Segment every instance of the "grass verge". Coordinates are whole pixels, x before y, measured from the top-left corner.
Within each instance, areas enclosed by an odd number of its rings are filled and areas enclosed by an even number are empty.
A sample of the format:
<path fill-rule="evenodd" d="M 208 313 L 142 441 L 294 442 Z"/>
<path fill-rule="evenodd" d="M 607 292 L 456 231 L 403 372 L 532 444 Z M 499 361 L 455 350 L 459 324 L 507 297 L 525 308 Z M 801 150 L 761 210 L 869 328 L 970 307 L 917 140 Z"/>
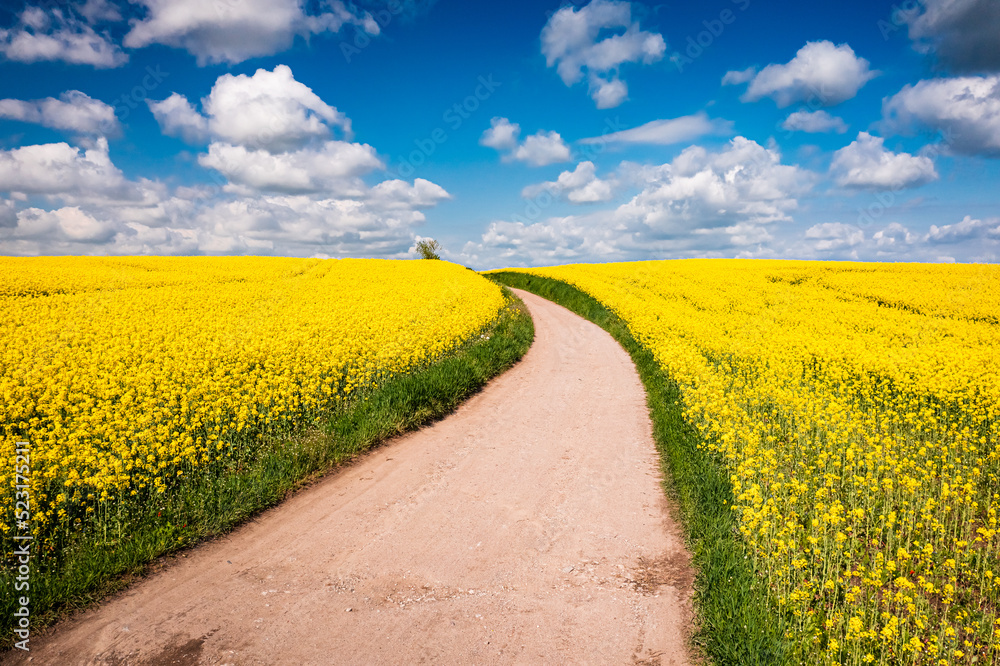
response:
<path fill-rule="evenodd" d="M 732 510 L 733 493 L 729 475 L 718 461 L 699 445 L 701 435 L 683 419 L 682 397 L 679 387 L 657 364 L 651 352 L 636 341 L 624 321 L 598 301 L 576 288 L 561 281 L 514 272 L 502 272 L 485 275 L 500 284 L 529 291 L 565 307 L 605 329 L 631 356 L 645 387 L 656 443 L 660 454 L 666 493 L 678 504 L 697 572 L 695 587 L 698 628 L 694 640 L 714 664 L 770 665 L 790 663 L 790 651 L 782 636 L 767 593 L 754 574 Z"/>
<path fill-rule="evenodd" d="M 317 424 L 289 437 L 275 437 L 261 441 L 258 456 L 234 469 L 204 471 L 144 506 L 141 513 L 99 525 L 68 546 L 53 569 L 32 571 L 30 582 L 31 634 L 37 637 L 38 631 L 73 610 L 91 604 L 124 587 L 147 572 L 156 559 L 228 531 L 357 455 L 389 438 L 443 417 L 522 357 L 530 346 L 534 336 L 533 322 L 520 300 L 508 294 L 508 304 L 493 325 L 454 353 L 412 373 L 396 376 L 365 392 L 341 410 L 328 412 Z M 0 599 L 1 649 L 12 647 L 15 599 L 13 571 L 0 573 L 0 586 L 11 592 Z"/>

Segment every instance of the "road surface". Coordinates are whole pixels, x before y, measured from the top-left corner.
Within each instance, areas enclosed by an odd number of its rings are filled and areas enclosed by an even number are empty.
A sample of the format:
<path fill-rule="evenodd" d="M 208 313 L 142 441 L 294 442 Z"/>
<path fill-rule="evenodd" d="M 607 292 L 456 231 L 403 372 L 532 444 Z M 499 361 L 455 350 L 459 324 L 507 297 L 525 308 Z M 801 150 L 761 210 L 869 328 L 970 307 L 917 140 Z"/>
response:
<path fill-rule="evenodd" d="M 535 295 L 519 292 L 535 320 L 536 340 L 523 360 L 441 422 L 389 442 L 227 536 L 187 552 L 125 592 L 31 640 L 31 655 L 7 653 L 4 663 L 65 664 L 687 664 L 693 576 L 680 531 L 665 501 L 643 388 L 629 356 L 602 329 Z"/>

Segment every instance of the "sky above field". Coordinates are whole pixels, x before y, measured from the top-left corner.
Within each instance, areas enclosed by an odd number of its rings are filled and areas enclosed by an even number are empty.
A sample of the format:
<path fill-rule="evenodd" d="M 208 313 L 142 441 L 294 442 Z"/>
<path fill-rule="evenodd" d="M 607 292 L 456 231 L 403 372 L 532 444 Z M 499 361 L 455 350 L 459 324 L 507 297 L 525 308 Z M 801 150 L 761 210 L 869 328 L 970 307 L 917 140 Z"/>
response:
<path fill-rule="evenodd" d="M 996 262 L 1000 257 L 1000 5 L 996 0 L 715 0 L 670 2 L 386 0 L 79 0 L 0 4 L 0 254 L 253 254 L 299 256 L 409 257 L 418 238 L 439 239 L 445 258 L 477 268 L 690 257 Z"/>

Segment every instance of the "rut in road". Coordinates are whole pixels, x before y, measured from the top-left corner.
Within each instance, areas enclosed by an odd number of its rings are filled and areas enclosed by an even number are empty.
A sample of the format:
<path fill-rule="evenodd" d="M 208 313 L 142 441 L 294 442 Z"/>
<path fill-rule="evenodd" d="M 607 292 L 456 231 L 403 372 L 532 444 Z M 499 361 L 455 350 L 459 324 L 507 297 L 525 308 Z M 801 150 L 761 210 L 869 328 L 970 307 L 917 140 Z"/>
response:
<path fill-rule="evenodd" d="M 543 664 L 689 664 L 687 641 L 691 623 L 691 569 L 680 531 L 666 504 L 643 388 L 629 357 L 605 331 L 547 300 L 519 291 L 534 318 L 537 338 L 525 358 L 446 419 L 379 448 L 223 538 L 193 550 L 101 606 L 58 625 L 46 636 L 32 639 L 31 664 Z M 4 661 L 18 664 L 29 655 L 8 653 Z"/>

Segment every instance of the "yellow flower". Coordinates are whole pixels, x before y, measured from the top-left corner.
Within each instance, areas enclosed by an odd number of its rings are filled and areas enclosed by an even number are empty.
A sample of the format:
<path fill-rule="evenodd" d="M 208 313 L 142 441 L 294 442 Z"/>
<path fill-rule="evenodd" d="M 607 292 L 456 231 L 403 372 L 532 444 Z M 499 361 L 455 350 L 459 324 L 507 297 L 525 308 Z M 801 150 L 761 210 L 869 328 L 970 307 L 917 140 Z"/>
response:
<path fill-rule="evenodd" d="M 733 513 L 758 573 L 781 604 L 795 607 L 798 619 L 817 613 L 851 619 L 827 630 L 844 654 L 868 654 L 872 643 L 881 655 L 921 649 L 929 655 L 938 653 L 937 636 L 948 636 L 952 613 L 1000 606 L 1000 580 L 982 565 L 1000 558 L 1000 494 L 992 492 L 1000 480 L 1000 266 L 838 263 L 775 261 L 687 260 L 567 266 L 524 271 L 573 284 L 617 313 L 681 390 L 685 418 L 702 436 L 703 446 L 722 463 L 734 489 Z M 797 636 L 805 663 L 820 662 L 808 630 Z M 994 646 L 991 630 L 969 623 L 969 632 L 983 645 Z M 832 584 L 843 584 L 845 596 L 814 594 Z M 973 649 L 958 657 L 950 656 L 971 663 Z M 992 652 L 986 661 L 1000 661 L 1000 653 Z"/>
<path fill-rule="evenodd" d="M 133 257 L 117 258 L 47 257 L 39 258 L 0 258 L 0 399 L 0 510 L 13 512 L 16 441 L 31 442 L 31 487 L 36 538 L 85 530 L 84 516 L 113 515 L 122 503 L 144 502 L 192 476 L 198 468 L 254 452 L 254 440 L 268 433 L 282 433 L 341 403 L 347 396 L 433 360 L 473 339 L 497 316 L 505 301 L 498 286 L 459 266 L 445 262 L 205 257 Z M 12 540 L 5 539 L 3 549 L 9 554 Z"/>

